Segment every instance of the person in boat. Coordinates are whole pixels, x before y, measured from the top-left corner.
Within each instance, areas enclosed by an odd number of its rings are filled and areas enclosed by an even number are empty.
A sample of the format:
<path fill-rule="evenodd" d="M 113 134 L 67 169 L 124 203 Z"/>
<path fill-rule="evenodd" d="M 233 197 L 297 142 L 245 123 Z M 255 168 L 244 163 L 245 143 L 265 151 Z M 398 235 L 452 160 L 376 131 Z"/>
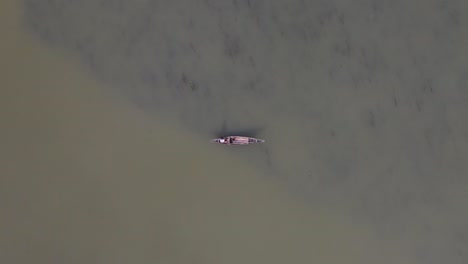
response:
<path fill-rule="evenodd" d="M 235 140 L 235 138 L 233 137 L 228 137 L 224 138 L 221 138 L 219 141 L 219 142 L 224 144 L 226 143 L 233 144 Z"/>
<path fill-rule="evenodd" d="M 228 137 L 224 138 L 221 138 L 219 141 L 219 142 L 224 144 L 231 143 L 232 143 L 232 139 Z"/>

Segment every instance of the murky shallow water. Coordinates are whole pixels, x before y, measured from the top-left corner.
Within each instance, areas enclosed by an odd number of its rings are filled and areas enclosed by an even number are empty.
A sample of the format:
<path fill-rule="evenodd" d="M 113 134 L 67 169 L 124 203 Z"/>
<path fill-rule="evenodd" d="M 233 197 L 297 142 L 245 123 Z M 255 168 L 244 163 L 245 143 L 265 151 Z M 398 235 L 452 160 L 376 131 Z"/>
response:
<path fill-rule="evenodd" d="M 18 2 L 7 1 L 2 8 L 6 38 L 2 71 L 6 72 L 2 111 L 7 142 L 2 154 L 9 165 L 5 167 L 2 188 L 8 218 L 4 219 L 8 239 L 1 240 L 7 261 L 18 257 L 71 262 L 146 262 L 154 260 L 173 262 L 280 262 L 320 260 L 324 262 L 361 261 L 399 261 L 408 253 L 414 263 L 466 262 L 467 234 L 466 194 L 467 125 L 462 120 L 466 112 L 466 56 L 462 55 L 467 40 L 461 33 L 468 24 L 456 11 L 464 9 L 461 1 L 446 5 L 424 2 L 424 10 L 415 1 L 405 6 L 364 2 L 350 6 L 328 1 L 281 3 L 237 1 L 228 4 L 176 2 L 170 5 L 152 1 L 62 1 L 48 2 L 28 0 L 24 8 L 23 28 L 15 27 L 17 18 L 10 11 Z M 269 144 L 251 148 L 227 149 L 205 144 L 224 126 L 229 130 L 252 130 Z M 307 206 L 294 199 L 302 193 Z"/>

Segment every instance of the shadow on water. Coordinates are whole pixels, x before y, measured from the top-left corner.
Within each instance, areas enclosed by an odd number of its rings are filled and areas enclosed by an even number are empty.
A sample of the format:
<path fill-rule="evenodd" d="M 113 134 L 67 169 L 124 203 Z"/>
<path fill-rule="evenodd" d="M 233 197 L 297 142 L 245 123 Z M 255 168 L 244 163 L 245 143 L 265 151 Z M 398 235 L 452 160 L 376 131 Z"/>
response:
<path fill-rule="evenodd" d="M 264 128 L 260 127 L 254 127 L 242 129 L 232 129 L 227 126 L 227 122 L 225 120 L 220 130 L 216 131 L 213 132 L 213 136 L 217 137 L 232 136 L 244 136 L 253 137 L 255 138 L 260 137 L 261 133 L 263 132 Z"/>

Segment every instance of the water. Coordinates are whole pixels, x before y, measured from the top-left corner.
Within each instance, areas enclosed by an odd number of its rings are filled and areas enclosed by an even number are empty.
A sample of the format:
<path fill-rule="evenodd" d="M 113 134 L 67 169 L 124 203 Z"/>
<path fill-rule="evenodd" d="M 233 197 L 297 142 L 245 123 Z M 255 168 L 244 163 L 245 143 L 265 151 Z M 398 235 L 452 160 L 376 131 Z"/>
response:
<path fill-rule="evenodd" d="M 460 1 L 442 5 L 437 2 L 386 3 L 362 2 L 351 5 L 328 1 L 302 2 L 233 1 L 228 3 L 180 1 L 169 4 L 156 1 L 63 1 L 47 2 L 28 0 L 24 2 L 6 1 L 2 13 L 4 35 L 2 71 L 7 73 L 2 90 L 2 116 L 4 145 L 1 193 L 4 202 L 2 248 L 5 262 L 139 262 L 200 263 L 321 261 L 326 263 L 351 262 L 465 263 L 467 254 L 466 173 L 467 126 L 462 117 L 467 113 L 465 35 L 467 21 L 457 12 L 467 5 Z M 263 146 L 229 149 L 206 143 L 222 129 L 229 131 L 250 131 L 268 142 Z"/>

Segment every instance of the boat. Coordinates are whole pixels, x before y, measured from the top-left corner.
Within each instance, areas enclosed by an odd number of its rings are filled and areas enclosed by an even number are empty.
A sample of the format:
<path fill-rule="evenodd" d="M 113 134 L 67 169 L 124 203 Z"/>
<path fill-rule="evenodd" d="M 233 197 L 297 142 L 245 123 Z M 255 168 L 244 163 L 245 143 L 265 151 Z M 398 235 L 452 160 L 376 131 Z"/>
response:
<path fill-rule="evenodd" d="M 263 143 L 266 141 L 262 139 L 252 138 L 253 137 L 238 136 L 228 136 L 226 137 L 222 137 L 215 139 L 212 140 L 212 142 L 228 145 L 246 145 L 258 143 Z"/>

